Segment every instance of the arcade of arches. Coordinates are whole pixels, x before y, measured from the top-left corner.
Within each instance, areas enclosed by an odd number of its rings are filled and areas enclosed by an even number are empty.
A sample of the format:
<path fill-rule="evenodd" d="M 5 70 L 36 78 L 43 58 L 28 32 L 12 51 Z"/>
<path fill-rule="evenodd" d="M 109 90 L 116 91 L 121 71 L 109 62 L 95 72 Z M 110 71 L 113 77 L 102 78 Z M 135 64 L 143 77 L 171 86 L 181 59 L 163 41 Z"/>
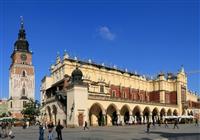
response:
<path fill-rule="evenodd" d="M 147 105 L 143 104 L 139 105 L 133 104 L 129 104 L 121 103 L 123 104 L 112 103 L 92 102 L 90 107 L 88 109 L 88 121 L 91 126 L 103 126 L 107 125 L 110 126 L 115 125 L 136 124 L 140 124 L 147 123 L 148 121 L 152 122 L 155 121 L 155 123 L 158 119 L 163 120 L 165 115 L 166 116 L 170 116 L 175 115 L 173 116 L 178 116 L 179 113 L 175 105 L 174 107 L 168 106 L 170 107 L 163 106 Z M 50 121 L 54 123 L 55 124 L 57 123 L 59 119 L 63 120 L 65 119 L 60 117 L 63 116 L 63 112 L 59 114 L 61 110 L 58 105 L 52 104 L 48 106 L 47 106 L 45 110 L 45 114 L 43 114 L 44 118 L 44 121 L 50 122 Z M 79 126 L 83 126 L 83 121 L 82 121 L 80 123 L 79 121 Z M 192 115 L 192 111 L 189 110 L 186 112 Z M 82 120 L 83 120 L 85 116 L 82 116 Z M 66 124 L 66 121 L 61 123 Z M 80 118 L 80 116 L 77 117 Z"/>
<path fill-rule="evenodd" d="M 151 121 L 156 121 L 159 119 L 161 119 L 162 120 L 164 116 L 170 116 L 174 115 L 177 116 L 178 114 L 178 112 L 176 108 L 170 107 L 163 107 L 161 106 L 157 107 L 150 105 L 135 105 L 132 107 L 128 106 L 130 105 L 125 104 L 120 107 L 119 108 L 116 104 L 112 103 L 107 106 L 106 106 L 103 104 L 97 103 L 93 103 L 91 107 L 89 109 L 89 121 L 91 126 L 95 126 L 112 125 L 131 124 L 138 124 L 147 123 L 147 121 L 153 122 Z"/>

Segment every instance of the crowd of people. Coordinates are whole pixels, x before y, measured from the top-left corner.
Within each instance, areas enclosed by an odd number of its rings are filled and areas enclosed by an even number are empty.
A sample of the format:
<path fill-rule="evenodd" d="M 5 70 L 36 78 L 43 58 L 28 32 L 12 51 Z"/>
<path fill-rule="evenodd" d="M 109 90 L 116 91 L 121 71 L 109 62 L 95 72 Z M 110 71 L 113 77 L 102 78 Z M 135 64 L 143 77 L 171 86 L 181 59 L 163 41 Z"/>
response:
<path fill-rule="evenodd" d="M 45 138 L 45 129 L 47 130 L 48 136 L 47 135 L 48 140 L 52 140 L 56 139 L 59 140 L 63 140 L 62 135 L 62 129 L 65 127 L 61 125 L 60 121 L 59 119 L 56 125 L 53 124 L 53 122 L 45 123 L 38 123 L 39 127 L 39 140 L 44 140 Z M 12 139 L 16 136 L 13 135 L 12 128 L 13 125 L 12 122 L 6 121 L 8 122 L 0 122 L 1 131 L 0 132 L 0 136 L 1 138 L 5 138 L 10 137 L 8 138 Z M 155 122 L 156 121 L 151 122 L 147 122 L 147 128 L 146 132 L 149 133 L 150 133 L 151 124 L 154 129 L 157 122 L 158 126 L 161 126 L 161 124 L 164 124 L 165 128 L 169 128 L 167 119 L 165 119 L 162 123 L 159 119 Z M 173 122 L 173 129 L 177 128 L 178 130 L 179 128 L 179 121 L 178 119 L 174 119 Z M 83 128 L 83 130 L 89 129 L 87 121 L 85 121 Z M 195 119 L 195 126 L 199 126 L 199 124 L 198 119 Z M 24 123 L 23 128 L 28 128 L 26 123 Z M 56 132 L 57 134 L 54 133 Z"/>
<path fill-rule="evenodd" d="M 16 136 L 13 135 L 12 128 L 12 122 L 1 122 L 0 125 L 1 128 L 0 135 L 1 138 L 7 138 L 8 137 L 12 139 Z"/>
<path fill-rule="evenodd" d="M 172 121 L 173 125 L 173 129 L 177 128 L 178 130 L 179 128 L 179 124 L 178 126 L 179 122 L 179 119 L 175 119 Z M 151 123 L 155 129 L 155 120 L 153 120 L 152 124 L 151 122 L 147 122 L 147 128 L 146 132 L 149 133 L 150 131 L 150 129 Z M 165 119 L 163 124 L 165 125 L 165 128 L 169 128 L 167 119 Z M 195 118 L 195 122 L 194 120 L 195 124 L 195 126 L 199 126 L 199 123 L 197 118 Z M 158 126 L 161 126 L 162 123 L 161 120 L 158 119 L 157 122 Z"/>
<path fill-rule="evenodd" d="M 59 140 L 63 140 L 62 135 L 62 129 L 64 128 L 61 124 L 59 119 L 58 122 L 56 126 L 54 126 L 53 122 L 49 122 L 47 125 L 47 123 L 43 124 L 40 124 L 39 127 L 39 140 L 44 140 L 44 130 L 47 129 L 48 133 L 48 140 L 54 140 L 54 138 L 58 138 L 56 139 Z M 90 130 L 89 129 L 87 121 L 85 121 L 83 129 L 86 130 L 86 129 Z M 57 134 L 57 137 L 56 136 L 54 132 L 58 133 Z"/>
<path fill-rule="evenodd" d="M 56 131 L 57 133 L 57 140 L 62 140 L 62 129 L 64 128 L 61 124 L 59 119 L 58 122 L 56 126 L 54 126 L 53 122 L 49 122 L 48 124 L 40 124 L 39 127 L 39 140 L 44 140 L 44 130 L 47 129 L 48 131 L 48 140 L 54 140 L 55 136 L 54 132 Z"/>

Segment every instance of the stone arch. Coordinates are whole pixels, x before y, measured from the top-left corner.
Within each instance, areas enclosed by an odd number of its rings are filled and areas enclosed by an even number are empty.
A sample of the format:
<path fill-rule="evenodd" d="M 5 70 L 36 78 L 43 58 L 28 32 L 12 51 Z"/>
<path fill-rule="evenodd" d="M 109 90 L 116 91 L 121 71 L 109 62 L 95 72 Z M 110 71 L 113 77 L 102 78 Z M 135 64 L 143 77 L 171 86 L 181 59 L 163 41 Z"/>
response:
<path fill-rule="evenodd" d="M 172 110 L 170 109 L 168 109 L 167 114 L 167 116 L 172 116 Z"/>
<path fill-rule="evenodd" d="M 155 107 L 152 112 L 152 115 L 155 116 L 159 115 L 159 113 L 158 115 L 159 111 L 157 107 Z"/>
<path fill-rule="evenodd" d="M 56 105 L 52 105 L 52 113 L 54 120 L 53 119 L 54 122 L 52 123 L 57 124 L 57 109 Z"/>
<path fill-rule="evenodd" d="M 187 110 L 187 115 L 190 115 L 190 110 Z"/>
<path fill-rule="evenodd" d="M 134 119 L 134 123 L 141 123 L 141 119 L 140 112 L 141 114 L 141 109 L 138 105 L 134 107 L 133 111 L 132 115 L 133 113 Z"/>
<path fill-rule="evenodd" d="M 174 116 L 178 116 L 178 113 L 176 109 L 174 109 L 173 114 Z"/>
<path fill-rule="evenodd" d="M 149 107 L 148 106 L 144 108 L 143 113 L 144 116 L 149 116 L 151 111 Z"/>
<path fill-rule="evenodd" d="M 160 111 L 160 118 L 163 122 L 164 120 L 164 116 L 166 116 L 166 112 L 165 108 L 162 108 Z"/>
<path fill-rule="evenodd" d="M 106 114 L 107 112 L 106 117 L 107 126 L 108 125 L 117 125 L 118 124 L 118 120 L 119 110 L 116 105 L 112 103 L 113 104 L 111 104 L 107 107 Z"/>
<path fill-rule="evenodd" d="M 148 106 L 144 108 L 143 112 L 143 116 L 142 116 L 145 124 L 146 122 L 147 124 L 147 120 L 148 122 L 150 118 L 149 118 L 151 111 L 149 107 Z"/>
<path fill-rule="evenodd" d="M 134 107 L 133 111 L 133 115 L 136 115 L 137 111 L 138 112 L 140 116 L 141 110 L 140 105 L 139 107 L 138 105 Z"/>
<path fill-rule="evenodd" d="M 186 109 L 183 109 L 182 111 L 182 115 L 187 115 L 187 113 Z"/>
<path fill-rule="evenodd" d="M 122 118 L 121 119 L 122 123 L 128 124 L 129 122 L 130 116 L 131 110 L 130 112 L 130 107 L 127 105 L 123 105 L 120 111 L 121 116 Z"/>
<path fill-rule="evenodd" d="M 90 108 L 89 111 L 89 115 L 90 125 L 93 126 L 98 126 L 96 125 L 100 126 L 104 125 L 104 119 L 103 114 L 105 114 L 105 111 L 102 105 L 98 103 L 94 103 Z"/>
<path fill-rule="evenodd" d="M 189 114 L 192 116 L 193 116 L 193 111 L 191 110 Z"/>
<path fill-rule="evenodd" d="M 46 108 L 48 121 L 52 121 L 52 114 L 50 106 L 47 106 Z"/>
<path fill-rule="evenodd" d="M 152 118 L 153 122 L 157 122 L 159 119 L 159 111 L 157 107 L 155 107 L 152 112 Z"/>
<path fill-rule="evenodd" d="M 160 111 L 160 116 L 161 118 L 166 115 L 166 111 L 165 108 L 162 108 Z"/>

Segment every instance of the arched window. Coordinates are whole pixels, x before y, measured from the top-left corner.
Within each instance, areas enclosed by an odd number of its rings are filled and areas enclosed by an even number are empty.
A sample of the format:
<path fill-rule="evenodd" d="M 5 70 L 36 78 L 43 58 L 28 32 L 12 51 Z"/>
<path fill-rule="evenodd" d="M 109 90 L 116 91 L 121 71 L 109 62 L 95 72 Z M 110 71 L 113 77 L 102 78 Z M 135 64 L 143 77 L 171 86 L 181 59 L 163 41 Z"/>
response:
<path fill-rule="evenodd" d="M 22 77 L 26 77 L 26 73 L 23 69 L 22 76 Z"/>
<path fill-rule="evenodd" d="M 10 108 L 12 108 L 12 100 L 10 103 Z"/>
<path fill-rule="evenodd" d="M 25 88 L 23 88 L 22 91 L 22 96 L 25 96 Z"/>

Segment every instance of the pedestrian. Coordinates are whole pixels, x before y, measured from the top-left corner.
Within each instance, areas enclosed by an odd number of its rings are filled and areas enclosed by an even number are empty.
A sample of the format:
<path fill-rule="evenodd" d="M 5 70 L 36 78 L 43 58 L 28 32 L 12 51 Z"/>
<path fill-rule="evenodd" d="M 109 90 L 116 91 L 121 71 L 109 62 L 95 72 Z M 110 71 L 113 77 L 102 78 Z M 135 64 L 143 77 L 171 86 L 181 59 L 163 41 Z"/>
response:
<path fill-rule="evenodd" d="M 149 133 L 151 122 L 148 122 L 147 125 L 147 133 Z"/>
<path fill-rule="evenodd" d="M 47 125 L 48 129 L 48 140 L 53 140 L 53 129 L 54 127 L 53 122 L 51 122 Z"/>
<path fill-rule="evenodd" d="M 12 124 L 13 123 L 9 122 L 7 128 L 8 126 L 8 138 L 9 136 L 12 140 L 15 136 L 13 135 L 12 128 Z"/>
<path fill-rule="evenodd" d="M 1 124 L 2 130 L 2 136 L 0 137 L 5 138 L 7 136 L 6 133 L 6 122 L 2 122 L 2 126 Z"/>
<path fill-rule="evenodd" d="M 45 123 L 45 129 L 49 128 L 47 126 L 48 124 L 46 120 Z"/>
<path fill-rule="evenodd" d="M 29 121 L 26 121 L 26 128 L 28 128 L 30 124 Z"/>
<path fill-rule="evenodd" d="M 175 119 L 174 124 L 174 130 L 176 126 L 178 130 L 179 129 L 178 124 L 178 119 Z"/>
<path fill-rule="evenodd" d="M 161 126 L 161 121 L 158 117 L 158 121 L 157 119 L 158 122 L 158 125 Z"/>
<path fill-rule="evenodd" d="M 165 128 L 168 128 L 167 120 L 166 119 L 164 120 Z"/>
<path fill-rule="evenodd" d="M 87 128 L 89 131 L 89 128 L 87 122 L 88 121 L 85 121 L 84 130 Z"/>
<path fill-rule="evenodd" d="M 155 120 L 153 118 L 153 126 L 155 129 Z"/>
<path fill-rule="evenodd" d="M 195 126 L 199 126 L 198 122 L 198 118 L 196 118 L 195 121 Z"/>
<path fill-rule="evenodd" d="M 22 129 L 26 129 L 27 127 L 26 123 L 24 122 L 22 127 L 24 128 Z"/>
<path fill-rule="evenodd" d="M 61 140 L 62 140 L 62 131 L 63 127 L 60 123 L 60 120 L 58 120 L 58 123 L 56 127 L 57 136 L 58 138 L 56 139 Z"/>
<path fill-rule="evenodd" d="M 44 140 L 44 128 L 42 124 L 40 124 L 39 129 L 39 140 Z"/>

